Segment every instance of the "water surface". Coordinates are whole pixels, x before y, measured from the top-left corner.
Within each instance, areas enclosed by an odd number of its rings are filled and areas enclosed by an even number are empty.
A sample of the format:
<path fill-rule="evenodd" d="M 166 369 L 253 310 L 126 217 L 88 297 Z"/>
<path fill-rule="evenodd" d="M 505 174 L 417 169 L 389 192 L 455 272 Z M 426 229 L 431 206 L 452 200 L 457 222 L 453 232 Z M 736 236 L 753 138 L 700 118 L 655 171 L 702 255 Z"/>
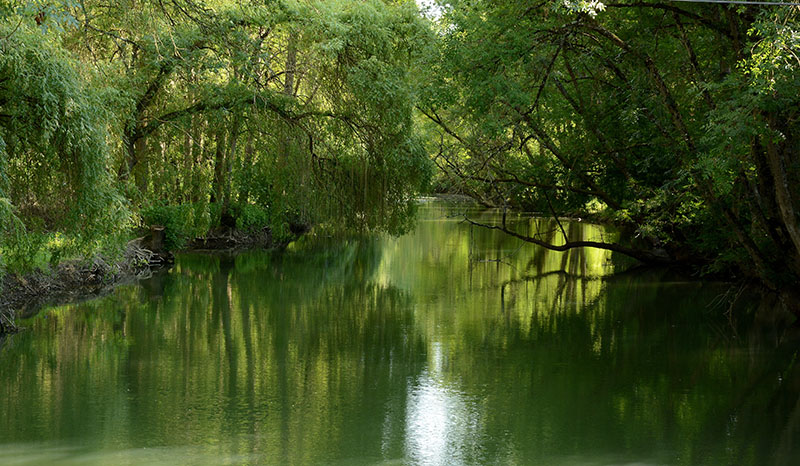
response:
<path fill-rule="evenodd" d="M 181 254 L 172 270 L 94 301 L 45 309 L 20 324 L 30 329 L 7 340 L 0 354 L 0 464 L 533 464 L 576 465 L 637 464 L 800 464 L 800 376 L 797 339 L 772 304 L 724 284 L 690 281 L 659 271 L 624 271 L 631 263 L 601 251 L 550 252 L 459 221 L 463 212 L 487 222 L 498 222 L 497 214 L 437 203 L 423 204 L 417 228 L 405 237 L 307 238 L 283 252 L 254 252 L 235 255 Z M 558 241 L 560 229 L 546 220 L 515 219 L 516 228 Z M 572 238 L 607 239 L 614 235 L 597 226 L 571 221 L 563 226 Z M 728 312 L 730 297 L 739 295 L 735 313 Z"/>

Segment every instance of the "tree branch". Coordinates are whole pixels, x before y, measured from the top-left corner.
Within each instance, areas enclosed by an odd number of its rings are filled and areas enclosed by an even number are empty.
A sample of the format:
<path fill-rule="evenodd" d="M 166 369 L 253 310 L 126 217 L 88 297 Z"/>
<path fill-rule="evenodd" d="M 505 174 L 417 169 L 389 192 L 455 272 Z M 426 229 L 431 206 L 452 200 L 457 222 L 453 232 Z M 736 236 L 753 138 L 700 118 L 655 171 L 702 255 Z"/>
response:
<path fill-rule="evenodd" d="M 610 3 L 606 4 L 606 7 L 613 8 L 649 8 L 672 12 L 686 17 L 692 19 L 714 31 L 730 39 L 734 39 L 730 31 L 721 25 L 699 15 L 675 6 L 661 3 L 654 3 L 636 2 L 634 3 Z"/>
<path fill-rule="evenodd" d="M 535 244 L 549 250 L 563 252 L 579 248 L 592 248 L 612 251 L 622 254 L 640 261 L 640 262 L 652 264 L 675 264 L 679 262 L 664 253 L 660 254 L 656 252 L 631 248 L 615 243 L 610 243 L 594 241 L 568 241 L 561 245 L 555 245 L 537 238 L 518 233 L 510 229 L 505 225 L 499 226 L 486 224 L 474 221 L 465 216 L 464 221 L 472 225 L 492 230 L 497 230 L 519 239 L 525 242 Z"/>

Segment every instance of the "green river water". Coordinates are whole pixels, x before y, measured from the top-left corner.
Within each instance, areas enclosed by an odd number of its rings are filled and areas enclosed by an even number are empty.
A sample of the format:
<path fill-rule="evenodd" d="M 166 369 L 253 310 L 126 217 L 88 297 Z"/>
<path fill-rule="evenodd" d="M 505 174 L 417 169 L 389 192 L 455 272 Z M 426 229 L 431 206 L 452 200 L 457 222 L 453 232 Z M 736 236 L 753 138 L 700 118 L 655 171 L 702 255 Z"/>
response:
<path fill-rule="evenodd" d="M 0 464 L 540 464 L 544 465 L 671 464 L 747 465 L 800 464 L 800 375 L 797 330 L 787 329 L 776 305 L 725 284 L 688 281 L 662 271 L 625 271 L 627 262 L 602 251 L 550 252 L 459 221 L 466 208 L 432 201 L 421 206 L 418 227 L 400 239 L 382 236 L 332 240 L 307 237 L 282 252 L 252 252 L 235 255 L 183 254 L 170 270 L 92 301 L 46 309 L 18 323 L 29 329 L 6 340 L 0 352 Z M 572 237 L 590 239 L 614 236 L 597 226 L 571 221 L 564 226 Z M 558 242 L 557 228 L 548 221 L 516 218 L 516 227 L 527 233 L 538 231 Z M 488 222 L 498 222 L 497 214 L 472 210 L 470 216 Z M 736 312 L 727 312 L 729 299 L 739 294 Z"/>

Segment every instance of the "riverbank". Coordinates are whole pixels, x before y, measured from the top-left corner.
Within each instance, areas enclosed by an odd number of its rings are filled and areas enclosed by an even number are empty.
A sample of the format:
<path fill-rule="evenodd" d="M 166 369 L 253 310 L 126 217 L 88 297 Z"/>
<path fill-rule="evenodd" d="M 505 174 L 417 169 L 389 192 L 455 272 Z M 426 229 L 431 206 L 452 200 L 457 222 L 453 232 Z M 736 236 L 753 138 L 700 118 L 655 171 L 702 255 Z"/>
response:
<path fill-rule="evenodd" d="M 156 253 L 142 246 L 141 241 L 135 240 L 128 243 L 122 257 L 115 260 L 100 256 L 87 261 L 67 261 L 50 269 L 38 270 L 25 274 L 9 274 L 0 279 L 0 336 L 17 331 L 14 321 L 14 317 L 28 315 L 46 303 L 60 303 L 102 295 L 122 283 L 148 276 L 152 268 L 164 266 L 169 263 L 168 256 L 162 253 Z"/>
<path fill-rule="evenodd" d="M 121 257 L 115 259 L 99 256 L 87 261 L 66 261 L 50 269 L 34 271 L 23 275 L 9 274 L 0 279 L 0 337 L 19 331 L 14 322 L 16 317 L 25 317 L 33 314 L 45 304 L 60 304 L 97 297 L 110 292 L 119 285 L 149 277 L 155 269 L 170 267 L 173 261 L 173 253 L 163 247 L 163 228 L 153 228 L 148 236 L 129 241 Z M 228 251 L 246 249 L 267 249 L 285 247 L 288 242 L 275 242 L 270 232 L 266 229 L 255 233 L 242 232 L 235 229 L 218 229 L 201 238 L 192 239 L 180 252 L 197 251 Z"/>

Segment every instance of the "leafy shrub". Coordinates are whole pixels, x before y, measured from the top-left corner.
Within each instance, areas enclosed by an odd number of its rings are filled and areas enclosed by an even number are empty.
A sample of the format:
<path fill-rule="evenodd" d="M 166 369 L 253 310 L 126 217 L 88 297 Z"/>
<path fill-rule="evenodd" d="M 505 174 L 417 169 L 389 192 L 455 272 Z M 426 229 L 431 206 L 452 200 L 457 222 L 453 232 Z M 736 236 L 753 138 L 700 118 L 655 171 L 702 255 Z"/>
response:
<path fill-rule="evenodd" d="M 5 244 L 0 253 L 1 266 L 5 270 L 16 273 L 27 273 L 37 269 L 45 269 L 50 262 L 50 258 L 51 254 L 45 249 L 46 237 L 41 234 L 27 234 L 20 237 L 17 242 Z"/>
<path fill-rule="evenodd" d="M 289 225 L 292 214 L 284 210 L 279 210 L 273 207 L 266 207 L 258 204 L 244 203 L 232 203 L 229 208 L 229 212 L 235 220 L 235 225 L 237 229 L 247 233 L 253 233 L 268 228 L 272 235 L 273 240 L 279 243 L 290 240 L 293 236 Z"/>
<path fill-rule="evenodd" d="M 208 204 L 199 203 L 195 204 L 167 205 L 153 205 L 143 208 L 141 213 L 143 221 L 148 225 L 162 225 L 165 229 L 165 247 L 170 250 L 180 249 L 186 246 L 188 241 L 207 232 L 211 224 L 211 210 Z"/>
<path fill-rule="evenodd" d="M 249 204 L 244 204 L 231 207 L 231 213 L 236 220 L 236 229 L 250 233 L 265 229 L 266 228 L 271 228 L 272 224 L 272 217 L 270 212 L 265 208 L 257 205 Z"/>
<path fill-rule="evenodd" d="M 222 219 L 222 205 L 217 203 L 195 203 L 178 205 L 160 204 L 154 204 L 142 209 L 141 214 L 144 225 L 162 225 L 165 229 L 165 247 L 170 250 L 182 249 L 191 239 L 205 235 L 213 228 L 220 226 Z M 289 218 L 294 218 L 290 212 L 281 211 L 275 212 L 266 207 L 260 205 L 247 203 L 233 203 L 229 205 L 228 212 L 235 222 L 235 228 L 246 233 L 254 233 L 266 229 L 270 231 L 274 240 L 278 242 L 285 242 L 293 237 L 290 226 Z"/>

